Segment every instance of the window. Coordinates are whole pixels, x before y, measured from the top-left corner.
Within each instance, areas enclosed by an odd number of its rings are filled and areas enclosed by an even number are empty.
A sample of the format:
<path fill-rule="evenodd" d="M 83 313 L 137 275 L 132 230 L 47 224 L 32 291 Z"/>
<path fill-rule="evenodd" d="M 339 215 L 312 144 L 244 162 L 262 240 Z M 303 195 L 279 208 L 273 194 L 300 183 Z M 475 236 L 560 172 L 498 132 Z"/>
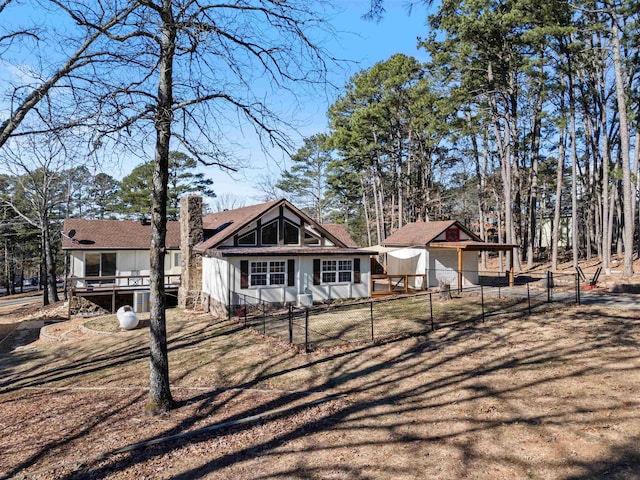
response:
<path fill-rule="evenodd" d="M 238 238 L 238 245 L 252 245 L 250 246 L 256 245 L 256 231 L 254 230 L 244 235 L 243 235 Z"/>
<path fill-rule="evenodd" d="M 181 253 L 179 252 L 174 252 L 173 259 L 173 266 L 176 267 L 180 267 L 181 265 Z"/>
<path fill-rule="evenodd" d="M 106 252 L 104 253 L 85 253 L 85 277 L 95 277 L 116 276 L 116 252 Z"/>
<path fill-rule="evenodd" d="M 274 262 L 269 262 L 269 285 L 284 285 L 286 280 L 286 261 L 276 261 Z"/>
<path fill-rule="evenodd" d="M 298 227 L 291 223 L 285 220 L 284 223 L 284 243 L 287 245 L 297 245 L 299 242 L 299 231 Z"/>
<path fill-rule="evenodd" d="M 277 221 L 274 221 L 262 227 L 261 232 L 261 243 L 264 245 L 277 245 L 278 241 L 278 228 Z"/>
<path fill-rule="evenodd" d="M 304 232 L 304 244 L 309 245 L 319 245 L 321 240 L 317 237 L 308 232 Z"/>
<path fill-rule="evenodd" d="M 352 282 L 353 276 L 353 260 L 322 260 L 322 268 L 321 275 L 322 283 L 331 283 Z"/>
<path fill-rule="evenodd" d="M 261 286 L 286 285 L 286 261 L 256 261 L 250 263 L 249 282 L 249 286 Z"/>
<path fill-rule="evenodd" d="M 352 260 L 339 260 L 338 263 L 338 282 L 351 282 L 352 280 L 353 267 Z"/>

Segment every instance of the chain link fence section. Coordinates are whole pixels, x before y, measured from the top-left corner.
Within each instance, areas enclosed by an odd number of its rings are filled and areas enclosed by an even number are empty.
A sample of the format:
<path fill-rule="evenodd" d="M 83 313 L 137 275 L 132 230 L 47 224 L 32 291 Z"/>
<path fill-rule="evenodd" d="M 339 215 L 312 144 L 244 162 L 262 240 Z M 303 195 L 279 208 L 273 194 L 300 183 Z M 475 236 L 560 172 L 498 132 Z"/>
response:
<path fill-rule="evenodd" d="M 498 317 L 517 318 L 529 314 L 552 302 L 580 303 L 580 278 L 575 274 L 553 275 L 544 272 L 535 277 L 531 275 L 517 277 L 517 281 L 512 283 L 492 280 L 489 285 L 470 286 L 461 290 L 447 288 L 437 292 L 424 291 L 413 294 L 385 297 L 380 299 L 340 304 L 335 303 L 302 308 L 295 307 L 291 304 L 284 306 L 265 303 L 254 297 L 233 294 L 238 302 L 230 307 L 230 318 L 234 308 L 237 320 L 259 333 L 296 346 L 307 351 L 349 344 L 381 341 L 393 338 L 423 334 L 438 328 L 482 322 Z"/>

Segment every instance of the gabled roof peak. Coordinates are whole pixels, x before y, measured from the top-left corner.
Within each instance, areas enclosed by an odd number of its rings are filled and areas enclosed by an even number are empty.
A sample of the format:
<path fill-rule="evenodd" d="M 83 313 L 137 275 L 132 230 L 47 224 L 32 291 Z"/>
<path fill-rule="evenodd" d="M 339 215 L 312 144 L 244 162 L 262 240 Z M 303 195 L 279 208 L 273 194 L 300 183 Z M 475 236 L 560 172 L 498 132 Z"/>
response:
<path fill-rule="evenodd" d="M 465 227 L 459 222 L 455 220 L 447 220 L 443 221 L 429 221 L 425 222 L 421 221 L 407 223 L 383 241 L 381 245 L 388 246 L 411 246 L 426 245 L 432 241 L 448 229 L 454 226 L 465 232 L 472 240 L 480 240 L 479 237 Z"/>
<path fill-rule="evenodd" d="M 300 217 L 306 223 L 322 231 L 325 236 L 338 246 L 347 246 L 342 238 L 337 237 L 332 230 L 323 227 L 285 199 L 283 198 L 258 204 L 210 214 L 206 215 L 203 219 L 203 228 L 213 234 L 203 242 L 196 246 L 197 251 L 203 252 L 209 249 L 216 248 L 228 239 L 259 218 L 276 208 L 284 206 L 296 215 Z"/>

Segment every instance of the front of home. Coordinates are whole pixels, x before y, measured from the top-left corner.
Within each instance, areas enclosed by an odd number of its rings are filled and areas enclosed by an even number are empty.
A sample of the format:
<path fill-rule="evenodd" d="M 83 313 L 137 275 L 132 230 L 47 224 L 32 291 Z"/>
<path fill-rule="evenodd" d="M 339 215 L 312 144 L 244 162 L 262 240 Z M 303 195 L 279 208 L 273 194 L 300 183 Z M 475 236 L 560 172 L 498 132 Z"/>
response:
<path fill-rule="evenodd" d="M 370 252 L 358 250 L 340 225 L 320 225 L 286 200 L 282 199 L 252 206 L 208 215 L 202 219 L 203 240 L 194 245 L 194 252 L 202 256 L 202 281 L 201 290 L 211 302 L 221 305 L 231 305 L 245 302 L 290 303 L 308 305 L 315 301 L 369 297 Z M 198 218 L 197 212 L 191 215 L 181 209 L 181 218 Z"/>
<path fill-rule="evenodd" d="M 220 312 L 240 303 L 294 303 L 302 305 L 337 299 L 368 298 L 370 291 L 370 252 L 358 250 L 342 225 L 321 225 L 284 199 L 202 216 L 202 198 L 190 194 L 181 200 L 180 222 L 168 222 L 165 263 L 165 289 L 176 290 L 178 304 L 185 307 L 202 306 Z M 68 257 L 68 286 L 73 295 L 89 297 L 94 301 L 97 295 L 110 295 L 112 310 L 125 301 L 136 301 L 131 292 L 149 288 L 149 265 L 150 225 L 134 221 L 67 219 L 64 224 L 63 247 Z"/>
<path fill-rule="evenodd" d="M 176 290 L 178 305 L 185 307 L 204 307 L 222 314 L 234 305 L 268 303 L 305 305 L 333 300 L 370 298 L 376 276 L 371 275 L 371 256 L 377 253 L 372 249 L 358 249 L 342 225 L 318 223 L 286 200 L 281 199 L 241 208 L 203 215 L 201 196 L 189 195 L 181 198 L 180 221 L 167 223 L 165 270 L 165 288 Z M 133 221 L 66 219 L 63 246 L 69 257 L 71 290 L 85 294 L 105 290 L 111 292 L 113 308 L 118 303 L 117 292 L 149 288 L 149 261 L 150 225 Z M 452 220 L 436 222 L 413 222 L 402 227 L 383 242 L 386 256 L 386 279 L 389 286 L 398 282 L 389 276 L 403 277 L 404 291 L 449 285 L 460 288 L 478 284 L 478 251 L 510 251 L 514 246 L 484 242 L 459 222 Z"/>

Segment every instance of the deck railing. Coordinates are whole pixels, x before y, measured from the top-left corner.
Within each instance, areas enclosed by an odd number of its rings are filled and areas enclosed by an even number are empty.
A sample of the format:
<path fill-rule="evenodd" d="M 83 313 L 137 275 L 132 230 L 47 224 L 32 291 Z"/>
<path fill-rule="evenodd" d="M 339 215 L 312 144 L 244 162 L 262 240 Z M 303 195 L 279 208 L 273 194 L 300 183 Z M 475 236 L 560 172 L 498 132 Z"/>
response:
<path fill-rule="evenodd" d="M 67 287 L 77 292 L 102 290 L 123 289 L 138 289 L 150 286 L 150 275 L 119 275 L 117 276 L 91 276 L 81 277 L 73 276 L 67 277 Z M 164 283 L 165 287 L 179 287 L 181 279 L 181 274 L 166 274 L 164 277 Z"/>
<path fill-rule="evenodd" d="M 426 274 L 373 274 L 371 277 L 371 287 L 370 289 L 372 297 L 379 296 L 383 296 L 395 294 L 404 294 L 425 289 L 426 281 Z"/>

